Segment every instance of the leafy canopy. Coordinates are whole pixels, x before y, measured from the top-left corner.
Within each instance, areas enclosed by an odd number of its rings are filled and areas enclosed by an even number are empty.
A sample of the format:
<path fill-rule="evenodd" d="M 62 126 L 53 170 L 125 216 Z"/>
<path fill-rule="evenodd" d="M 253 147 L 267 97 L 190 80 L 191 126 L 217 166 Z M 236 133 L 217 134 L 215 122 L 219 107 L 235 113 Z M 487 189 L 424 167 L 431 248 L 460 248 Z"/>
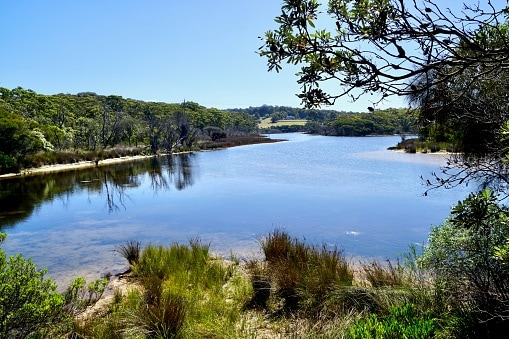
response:
<path fill-rule="evenodd" d="M 259 54 L 267 59 L 269 70 L 279 71 L 285 62 L 301 66 L 298 81 L 302 86 L 302 93 L 298 95 L 305 106 L 311 107 L 323 104 L 333 104 L 340 97 L 347 96 L 354 100 L 365 94 L 377 94 L 378 102 L 391 95 L 411 95 L 425 91 L 440 83 L 448 81 L 482 63 L 484 74 L 496 75 L 500 69 L 509 66 L 509 44 L 506 38 L 507 27 L 503 25 L 506 21 L 507 7 L 496 8 L 492 1 L 477 2 L 473 5 L 464 5 L 462 11 L 456 14 L 431 0 L 425 0 L 421 2 L 397 0 L 330 0 L 325 8 L 315 0 L 284 0 L 282 7 L 282 13 L 274 19 L 280 27 L 265 34 Z M 341 88 L 338 92 L 324 91 L 320 85 L 330 81 L 340 84 Z M 417 77 L 431 73 L 434 75 L 425 82 L 416 82 Z"/>
<path fill-rule="evenodd" d="M 0 338 L 25 338 L 33 332 L 51 324 L 60 314 L 64 300 L 63 296 L 56 291 L 56 284 L 50 279 L 44 279 L 45 270 L 38 270 L 35 264 L 29 259 L 25 259 L 21 255 L 11 256 L 6 256 L 4 251 L 0 249 Z M 5 234 L 0 233 L 0 244 L 5 238 Z"/>

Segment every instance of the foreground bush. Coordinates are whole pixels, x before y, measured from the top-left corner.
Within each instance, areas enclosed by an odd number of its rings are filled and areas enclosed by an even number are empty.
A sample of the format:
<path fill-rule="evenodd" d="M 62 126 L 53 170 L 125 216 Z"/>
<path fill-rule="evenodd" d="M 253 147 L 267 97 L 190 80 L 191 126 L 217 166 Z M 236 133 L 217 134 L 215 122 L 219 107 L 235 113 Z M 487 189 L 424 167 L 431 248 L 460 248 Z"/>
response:
<path fill-rule="evenodd" d="M 504 336 L 509 326 L 509 269 L 505 263 L 496 257 L 497 249 L 504 245 L 509 237 L 509 213 L 506 207 L 499 205 L 498 201 L 492 191 L 485 190 L 475 194 L 470 194 L 468 198 L 456 205 L 452 210 L 450 218 L 441 225 L 433 229 L 429 238 L 429 244 L 419 261 L 421 265 L 432 273 L 437 297 L 442 305 L 449 309 L 454 309 L 466 319 L 472 318 L 468 329 L 478 336 L 485 335 L 492 337 Z"/>
<path fill-rule="evenodd" d="M 44 279 L 45 270 L 38 270 L 36 266 L 30 259 L 26 259 L 19 255 L 7 257 L 2 249 L 0 249 L 0 338 L 24 338 L 37 330 L 41 330 L 51 325 L 54 321 L 60 317 L 64 300 L 63 296 L 56 292 L 56 284 L 50 279 Z M 6 237 L 0 234 L 0 242 Z"/>

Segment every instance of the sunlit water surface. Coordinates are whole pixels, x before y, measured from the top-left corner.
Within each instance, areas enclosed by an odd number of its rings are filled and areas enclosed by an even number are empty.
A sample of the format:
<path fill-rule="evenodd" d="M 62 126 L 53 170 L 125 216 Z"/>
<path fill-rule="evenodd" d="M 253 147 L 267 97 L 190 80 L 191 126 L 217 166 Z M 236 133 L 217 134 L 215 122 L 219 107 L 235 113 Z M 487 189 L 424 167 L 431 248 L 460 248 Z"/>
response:
<path fill-rule="evenodd" d="M 375 137 L 357 138 L 312 136 L 300 134 L 273 135 L 290 141 L 269 144 L 253 145 L 216 151 L 157 158 L 86 170 L 0 181 L 0 228 L 9 235 L 2 247 L 10 254 L 19 253 L 31 258 L 40 267 L 47 267 L 50 276 L 56 279 L 60 287 L 66 286 L 73 277 L 80 276 L 95 279 L 108 272 L 115 273 L 126 269 L 126 261 L 114 250 L 116 245 L 132 239 L 147 243 L 166 244 L 199 238 L 221 256 L 235 255 L 242 258 L 260 256 L 259 239 L 276 228 L 287 230 L 291 235 L 315 244 L 336 245 L 345 251 L 346 256 L 356 261 L 358 257 L 393 258 L 408 250 L 408 244 L 424 244 L 431 227 L 442 222 L 449 213 L 451 206 L 468 194 L 469 188 L 433 191 L 426 197 L 420 176 L 428 177 L 445 163 L 444 156 L 433 154 L 407 154 L 385 150 L 399 141 L 400 137 Z"/>

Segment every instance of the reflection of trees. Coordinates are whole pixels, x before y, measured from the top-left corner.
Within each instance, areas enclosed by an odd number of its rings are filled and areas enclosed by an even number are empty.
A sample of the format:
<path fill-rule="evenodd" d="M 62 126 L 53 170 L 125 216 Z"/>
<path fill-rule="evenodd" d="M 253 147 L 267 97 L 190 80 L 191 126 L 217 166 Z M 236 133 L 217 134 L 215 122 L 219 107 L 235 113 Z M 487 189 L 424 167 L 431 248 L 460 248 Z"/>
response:
<path fill-rule="evenodd" d="M 165 157 L 153 158 L 151 162 L 152 167 L 149 173 L 152 189 L 157 192 L 159 190 L 169 190 L 172 182 L 176 190 L 182 190 L 194 184 L 194 160 L 195 154 L 191 153 L 182 153 L 184 154 L 170 155 Z"/>
<path fill-rule="evenodd" d="M 103 171 L 103 177 L 102 186 L 104 188 L 106 195 L 106 201 L 109 211 L 111 212 L 119 209 L 119 203 L 125 210 L 125 205 L 124 203 L 125 199 L 130 197 L 125 193 L 125 186 L 118 183 L 109 171 Z"/>
<path fill-rule="evenodd" d="M 0 180 L 0 229 L 13 226 L 31 216 L 34 211 L 39 206 L 45 202 L 61 198 L 65 209 L 70 196 L 81 191 L 91 193 L 104 194 L 107 206 L 110 212 L 126 207 L 125 203 L 130 199 L 128 193 L 129 189 L 140 186 L 142 174 L 148 173 L 154 190 L 167 189 L 173 184 L 176 189 L 181 190 L 194 183 L 193 170 L 194 154 L 182 154 L 172 156 L 152 158 L 144 160 L 120 163 L 109 166 L 32 176 Z"/>
<path fill-rule="evenodd" d="M 190 153 L 186 153 L 175 156 L 169 157 L 168 166 L 168 176 L 172 179 L 177 190 L 181 190 L 186 188 L 194 184 L 193 169 L 193 164 L 194 154 Z"/>
<path fill-rule="evenodd" d="M 130 198 L 126 193 L 126 188 L 136 187 L 140 186 L 139 174 L 140 174 L 146 170 L 146 166 L 141 168 L 130 165 L 126 163 L 124 167 L 117 166 L 113 168 L 109 167 L 105 170 L 102 171 L 102 186 L 106 194 L 106 201 L 109 211 L 118 210 L 121 205 L 125 210 L 125 200 Z"/>

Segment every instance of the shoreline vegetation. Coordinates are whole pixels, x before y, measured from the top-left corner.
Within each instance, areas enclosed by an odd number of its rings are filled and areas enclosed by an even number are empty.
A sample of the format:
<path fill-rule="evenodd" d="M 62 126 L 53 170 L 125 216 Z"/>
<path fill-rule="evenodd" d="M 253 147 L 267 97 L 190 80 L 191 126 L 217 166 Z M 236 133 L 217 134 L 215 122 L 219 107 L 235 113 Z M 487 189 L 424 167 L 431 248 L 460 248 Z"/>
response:
<path fill-rule="evenodd" d="M 43 163 L 36 167 L 23 168 L 18 172 L 0 174 L 0 180 L 3 179 L 57 172 L 70 171 L 109 165 L 124 162 L 166 155 L 171 155 L 163 152 L 155 154 L 147 153 L 147 147 L 127 147 L 106 150 L 99 152 L 87 152 L 89 153 L 67 151 L 55 152 L 54 163 L 48 164 Z M 184 151 L 175 151 L 170 154 L 176 154 L 194 152 L 215 150 L 233 147 L 276 142 L 287 141 L 284 139 L 273 139 L 264 135 L 257 134 L 226 137 L 218 140 L 201 142 L 196 149 Z M 404 139 L 395 146 L 387 148 L 388 150 L 412 153 L 447 154 L 455 153 L 452 145 L 447 143 L 428 142 L 419 140 L 418 138 L 412 138 L 410 139 Z"/>
<path fill-rule="evenodd" d="M 507 333 L 507 312 L 505 291 L 509 291 L 505 257 L 499 245 L 509 236 L 505 221 L 509 214 L 491 192 L 487 190 L 470 196 L 453 208 L 450 217 L 430 233 L 427 246 L 420 248 L 413 246 L 395 262 L 364 259 L 355 262 L 348 260 L 342 250 L 330 245 L 313 245 L 292 237 L 284 231 L 276 230 L 259 240 L 263 257 L 254 259 L 220 258 L 209 251 L 209 245 L 192 238 L 188 244 L 148 245 L 142 249 L 138 241 L 128 241 L 114 249 L 127 261 L 128 271 L 114 276 L 110 274 L 91 282 L 77 276 L 62 294 L 51 279 L 43 279 L 46 270 L 37 270 L 30 260 L 19 256 L 6 259 L 6 274 L 0 274 L 0 287 L 4 282 L 18 294 L 9 298 L 34 298 L 37 318 L 31 323 L 33 337 L 72 338 L 186 338 L 206 337 L 227 338 L 346 338 L 353 339 L 376 338 L 497 338 Z M 482 227 L 488 226 L 494 231 L 476 236 L 477 232 L 469 233 L 470 219 L 464 215 L 480 202 L 486 207 L 477 217 Z M 6 326 L 14 326 L 5 333 L 15 336 L 23 330 L 19 322 L 9 320 Z M 27 279 L 38 281 L 35 289 Z M 460 256 L 470 259 L 466 261 L 454 259 Z M 9 301 L 8 307 L 20 304 Z M 8 314 L 20 311 L 6 309 Z M 489 276 L 489 281 L 478 281 Z M 55 306 L 44 308 L 47 303 Z"/>
<path fill-rule="evenodd" d="M 406 153 L 415 153 L 446 154 L 458 153 L 457 149 L 452 143 L 444 142 L 427 141 L 417 138 L 413 138 L 407 139 L 402 136 L 402 141 L 395 146 L 387 148 L 390 150 L 403 151 Z"/>
<path fill-rule="evenodd" d="M 18 173 L 12 173 L 0 174 L 0 179 L 12 178 L 26 176 L 55 172 L 69 171 L 103 166 L 107 166 L 112 164 L 159 156 L 170 155 L 169 153 L 163 153 L 152 154 L 148 153 L 146 147 L 132 148 L 120 148 L 96 152 L 81 153 L 79 152 L 55 152 L 54 163 L 48 164 L 42 163 L 40 166 L 20 169 Z M 208 151 L 241 146 L 286 141 L 283 139 L 273 139 L 263 135 L 256 134 L 226 137 L 213 141 L 205 141 L 200 143 L 197 148 L 190 150 L 177 151 L 170 153 L 175 154 L 203 151 Z M 45 156 L 46 160 L 49 157 Z"/>
<path fill-rule="evenodd" d="M 463 312 L 476 312 L 446 296 L 432 271 L 426 264 L 426 256 L 413 246 L 396 263 L 364 260 L 352 264 L 337 247 L 311 245 L 277 229 L 259 240 L 263 258 L 240 261 L 236 258 L 218 258 L 209 251 L 209 245 L 193 238 L 186 244 L 155 245 L 149 244 L 143 249 L 138 241 L 127 241 L 114 249 L 127 261 L 129 268 L 126 272 L 87 284 L 83 278 L 75 278 L 65 293 L 65 311 L 62 317 L 70 317 L 66 322 L 61 319 L 46 328 L 46 335 L 57 338 L 189 338 L 205 337 L 226 338 L 346 338 L 354 339 L 375 338 L 475 338 L 484 324 L 478 325 Z"/>

